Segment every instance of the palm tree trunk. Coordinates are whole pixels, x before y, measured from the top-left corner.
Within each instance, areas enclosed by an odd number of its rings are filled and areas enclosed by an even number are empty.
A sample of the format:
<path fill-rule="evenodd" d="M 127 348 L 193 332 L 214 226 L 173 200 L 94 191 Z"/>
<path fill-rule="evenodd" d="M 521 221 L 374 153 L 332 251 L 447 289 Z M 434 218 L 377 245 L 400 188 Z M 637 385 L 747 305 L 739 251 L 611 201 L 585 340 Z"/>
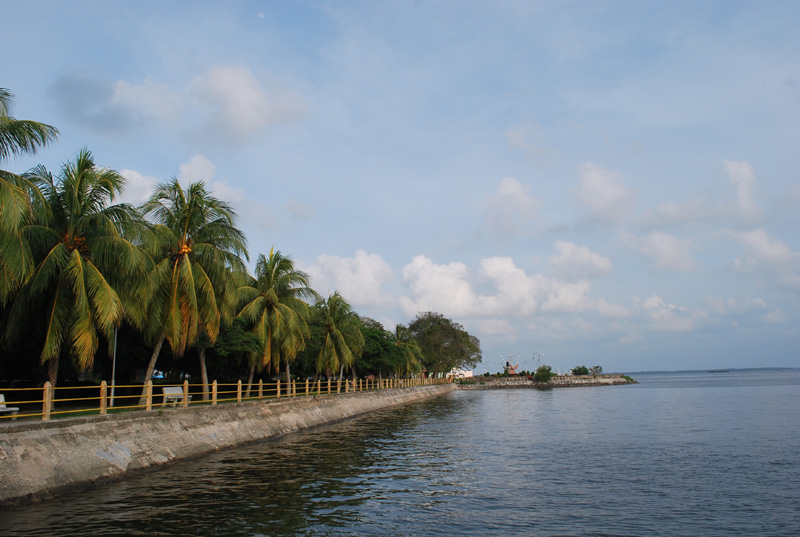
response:
<path fill-rule="evenodd" d="M 290 368 L 288 358 L 285 362 L 286 366 L 286 390 L 287 396 L 292 395 L 291 387 L 291 383 Z"/>
<path fill-rule="evenodd" d="M 156 363 L 166 336 L 166 334 L 162 334 L 154 348 L 145 376 L 143 389 L 139 400 L 138 405 L 142 406 L 146 404 L 146 396 L 147 390 L 146 386 L 148 381 L 151 380 L 154 372 Z"/>
<path fill-rule="evenodd" d="M 57 378 L 59 365 L 60 355 L 57 355 L 48 361 L 48 379 L 51 385 L 51 389 L 55 388 L 57 384 Z M 54 407 L 53 397 L 50 402 L 50 411 L 52 411 Z"/>
<path fill-rule="evenodd" d="M 57 379 L 59 364 L 59 360 L 60 356 L 57 355 L 48 361 L 48 379 L 50 383 L 52 388 L 55 388 L 57 384 Z"/>
<path fill-rule="evenodd" d="M 337 381 L 337 393 L 341 391 L 341 382 L 344 372 L 344 363 L 342 363 L 340 367 L 340 370 Z"/>
<path fill-rule="evenodd" d="M 201 376 L 202 390 L 202 401 L 209 401 L 209 392 L 208 377 L 205 357 L 206 347 L 198 347 L 198 351 L 199 355 Z"/>
<path fill-rule="evenodd" d="M 252 384 L 253 382 L 256 365 L 255 360 L 252 360 L 250 365 L 251 365 L 247 384 L 247 388 L 245 398 L 249 398 L 250 396 Z"/>

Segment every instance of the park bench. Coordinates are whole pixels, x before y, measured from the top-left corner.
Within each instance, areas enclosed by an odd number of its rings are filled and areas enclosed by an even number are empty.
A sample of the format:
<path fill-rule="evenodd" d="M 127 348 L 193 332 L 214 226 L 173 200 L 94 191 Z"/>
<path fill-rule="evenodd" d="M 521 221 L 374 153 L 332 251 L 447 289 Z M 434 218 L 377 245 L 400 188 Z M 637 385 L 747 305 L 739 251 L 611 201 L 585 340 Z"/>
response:
<path fill-rule="evenodd" d="M 19 410 L 19 407 L 10 407 L 6 406 L 4 394 L 0 394 L 0 414 L 5 414 L 9 413 L 13 416 L 16 416 Z M 16 419 L 15 417 L 11 419 Z"/>
<path fill-rule="evenodd" d="M 175 406 L 178 402 L 182 402 L 184 397 L 183 388 L 179 386 L 175 386 L 171 387 L 162 387 L 163 395 L 163 404 L 171 403 Z M 191 401 L 192 397 L 193 396 L 189 395 L 187 400 Z"/>

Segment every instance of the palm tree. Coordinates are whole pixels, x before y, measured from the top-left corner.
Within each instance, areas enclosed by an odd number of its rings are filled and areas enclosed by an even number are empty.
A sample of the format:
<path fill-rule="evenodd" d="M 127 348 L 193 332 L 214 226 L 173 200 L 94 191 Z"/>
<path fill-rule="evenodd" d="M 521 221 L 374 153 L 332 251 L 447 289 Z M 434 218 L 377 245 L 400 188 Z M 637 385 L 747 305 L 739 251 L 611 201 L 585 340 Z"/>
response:
<path fill-rule="evenodd" d="M 398 324 L 395 329 L 394 335 L 395 341 L 395 345 L 402 351 L 403 361 L 400 365 L 400 374 L 406 374 L 413 372 L 417 372 L 421 370 L 422 351 L 414 339 L 408 327 Z"/>
<path fill-rule="evenodd" d="M 309 287 L 309 276 L 305 272 L 295 269 L 292 258 L 271 250 L 269 256 L 259 255 L 256 266 L 256 277 L 253 284 L 239 288 L 239 296 L 245 304 L 237 316 L 244 319 L 253 326 L 252 333 L 258 337 L 262 344 L 260 356 L 256 356 L 257 360 L 252 361 L 248 389 L 256 366 L 265 367 L 272 364 L 277 370 L 282 358 L 286 369 L 287 392 L 290 388 L 290 363 L 304 347 L 309 334 L 308 321 L 308 307 L 304 299 L 319 299 L 318 294 Z"/>
<path fill-rule="evenodd" d="M 344 298 L 336 291 L 326 299 L 317 303 L 326 330 L 324 335 L 321 349 L 317 361 L 317 373 L 325 370 L 327 376 L 338 368 L 340 379 L 346 366 L 352 369 L 356 356 L 362 352 L 365 342 L 359 326 L 360 324 L 358 317 Z"/>
<path fill-rule="evenodd" d="M 140 220 L 134 209 L 126 204 L 110 205 L 124 188 L 125 180 L 116 171 L 96 166 L 90 151 L 83 149 L 74 161 L 63 164 L 57 181 L 44 167 L 37 167 L 25 177 L 40 189 L 42 197 L 33 201 L 34 221 L 24 226 L 22 230 L 38 261 L 28 282 L 13 302 L 5 336 L 25 334 L 29 309 L 44 300 L 46 307 L 46 329 L 41 361 L 49 363 L 49 380 L 55 387 L 61 350 L 68 350 L 78 370 L 86 370 L 92 366 L 100 335 L 110 340 L 123 315 L 123 302 L 115 288 L 118 282 L 134 280 L 137 273 L 144 273 L 145 255 L 122 233 L 135 229 Z"/>
<path fill-rule="evenodd" d="M 0 306 L 5 305 L 13 293 L 18 289 L 33 270 L 33 262 L 29 247 L 19 232 L 21 225 L 31 221 L 31 197 L 38 194 L 38 190 L 26 179 L 10 172 L 0 169 Z M 11 116 L 13 96 L 9 90 L 0 87 L 0 164 L 10 157 L 30 153 L 35 153 L 38 148 L 56 139 L 58 132 L 54 127 L 33 121 L 16 119 Z"/>
<path fill-rule="evenodd" d="M 232 320 L 235 303 L 235 274 L 246 271 L 241 256 L 247 257 L 245 236 L 234 224 L 235 212 L 227 203 L 214 197 L 206 190 L 203 182 L 192 183 L 184 190 L 175 178 L 159 185 L 153 195 L 141 208 L 143 214 L 152 220 L 156 247 L 152 253 L 154 262 L 141 298 L 147 302 L 145 337 L 154 347 L 144 380 L 151 379 L 164 340 L 168 341 L 174 354 L 181 357 L 188 346 L 195 344 L 199 333 L 205 333 L 212 345 L 215 341 L 222 319 Z M 200 351 L 201 371 L 205 371 L 204 354 Z M 207 393 L 207 379 L 203 379 L 204 393 Z"/>

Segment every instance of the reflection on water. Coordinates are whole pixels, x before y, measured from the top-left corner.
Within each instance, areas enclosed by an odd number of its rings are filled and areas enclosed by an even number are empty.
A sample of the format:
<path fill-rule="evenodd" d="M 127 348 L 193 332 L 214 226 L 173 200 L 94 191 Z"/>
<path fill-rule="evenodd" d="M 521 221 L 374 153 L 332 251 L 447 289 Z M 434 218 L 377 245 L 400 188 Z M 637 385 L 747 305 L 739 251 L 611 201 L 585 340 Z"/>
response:
<path fill-rule="evenodd" d="M 791 373 L 793 381 L 771 384 L 767 376 L 753 383 L 731 375 L 682 379 L 656 375 L 635 386 L 551 390 L 465 391 L 260 444 L 238 448 L 43 503 L 4 511 L 0 517 L 2 535 L 494 535 L 793 535 L 800 521 L 800 374 Z"/>

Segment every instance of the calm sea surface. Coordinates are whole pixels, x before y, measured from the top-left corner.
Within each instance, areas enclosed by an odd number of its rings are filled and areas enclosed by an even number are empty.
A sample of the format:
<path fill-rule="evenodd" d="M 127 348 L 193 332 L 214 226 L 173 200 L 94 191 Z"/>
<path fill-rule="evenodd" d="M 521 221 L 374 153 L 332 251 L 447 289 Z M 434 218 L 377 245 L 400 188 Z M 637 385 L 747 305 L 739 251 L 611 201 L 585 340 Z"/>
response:
<path fill-rule="evenodd" d="M 344 535 L 725 536 L 795 536 L 800 534 L 800 370 L 634 374 L 640 385 L 547 390 L 465 391 L 273 441 L 224 452 L 35 505 L 0 510 L 1 536 L 217 535 L 222 536 Z"/>

